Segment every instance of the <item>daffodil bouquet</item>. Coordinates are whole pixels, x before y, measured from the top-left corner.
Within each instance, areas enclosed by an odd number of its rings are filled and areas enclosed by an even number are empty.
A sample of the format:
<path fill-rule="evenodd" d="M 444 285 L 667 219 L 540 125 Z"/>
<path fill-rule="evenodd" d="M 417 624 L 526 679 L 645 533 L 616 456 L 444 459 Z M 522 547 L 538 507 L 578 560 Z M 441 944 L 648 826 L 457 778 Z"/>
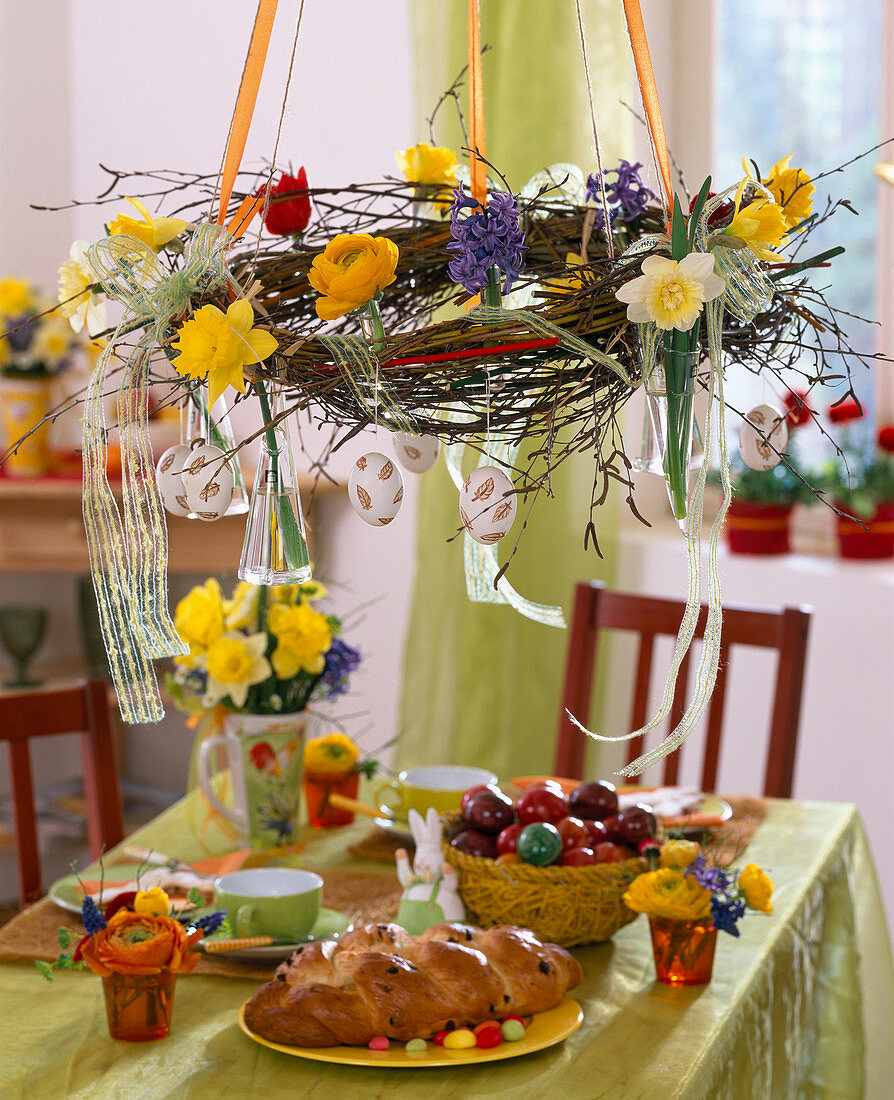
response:
<path fill-rule="evenodd" d="M 751 863 L 738 873 L 709 866 L 699 844 L 693 841 L 667 840 L 660 846 L 657 864 L 653 853 L 647 850 L 653 869 L 636 877 L 624 895 L 623 901 L 633 911 L 666 920 L 693 921 L 711 919 L 715 927 L 736 937 L 740 935 L 737 924 L 748 908 L 770 914 L 773 884 L 763 870 Z"/>
<path fill-rule="evenodd" d="M 317 582 L 266 588 L 239 581 L 229 598 L 225 598 L 217 579 L 213 578 L 194 588 L 176 605 L 175 626 L 189 648 L 189 655 L 174 657 L 175 670 L 168 676 L 168 688 L 179 708 L 191 714 L 220 705 L 228 710 L 254 714 L 292 714 L 304 711 L 313 700 L 334 697 L 348 690 L 349 679 L 360 663 L 360 653 L 341 638 L 342 622 L 334 615 L 321 613 L 313 605 L 327 594 L 324 586 Z"/>
<path fill-rule="evenodd" d="M 40 379 L 54 377 L 70 365 L 79 347 L 83 347 L 85 343 L 79 334 L 74 332 L 65 318 L 51 310 L 51 305 L 28 281 L 17 278 L 0 278 L 0 374 L 11 378 Z"/>

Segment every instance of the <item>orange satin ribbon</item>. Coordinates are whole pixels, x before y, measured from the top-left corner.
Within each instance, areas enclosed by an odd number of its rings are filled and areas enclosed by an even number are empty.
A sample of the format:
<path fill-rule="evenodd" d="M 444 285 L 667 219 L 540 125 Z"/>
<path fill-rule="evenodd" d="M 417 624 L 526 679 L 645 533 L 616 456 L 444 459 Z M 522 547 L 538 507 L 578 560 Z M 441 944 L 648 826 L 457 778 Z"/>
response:
<path fill-rule="evenodd" d="M 479 0 L 468 0 L 468 60 L 469 82 L 469 130 L 471 194 L 483 207 L 487 202 L 487 189 L 486 166 L 482 158 L 486 156 L 485 130 L 481 55 Z"/>
<path fill-rule="evenodd" d="M 244 151 L 262 76 L 277 8 L 278 0 L 259 0 L 250 43 L 238 94 L 226 150 L 222 175 L 217 224 L 223 225 L 231 196 Z M 263 203 L 263 191 L 260 197 L 246 196 L 227 228 L 236 237 L 241 236 Z"/>
<path fill-rule="evenodd" d="M 639 0 L 623 0 L 628 31 L 640 88 L 654 150 L 657 158 L 668 211 L 672 209 L 673 197 L 667 141 L 649 49 Z"/>

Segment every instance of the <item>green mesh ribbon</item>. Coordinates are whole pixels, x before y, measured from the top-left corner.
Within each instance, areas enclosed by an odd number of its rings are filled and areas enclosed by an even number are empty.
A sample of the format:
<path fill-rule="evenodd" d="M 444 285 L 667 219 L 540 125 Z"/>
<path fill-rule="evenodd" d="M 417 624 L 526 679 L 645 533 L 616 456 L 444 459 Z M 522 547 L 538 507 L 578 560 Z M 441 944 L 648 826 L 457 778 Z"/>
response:
<path fill-rule="evenodd" d="M 358 336 L 320 336 L 320 340 L 333 357 L 344 379 L 368 416 L 371 423 L 381 423 L 391 430 L 416 434 L 417 430 L 415 418 L 402 408 L 389 387 L 380 376 L 378 359 L 366 342 Z"/>
<path fill-rule="evenodd" d="M 128 723 L 158 722 L 164 712 L 151 659 L 188 652 L 175 629 L 167 608 L 167 533 L 147 430 L 149 361 L 154 348 L 163 341 L 169 325 L 189 307 L 190 296 L 224 283 L 234 287 L 222 254 L 229 238 L 221 226 L 202 225 L 193 233 L 183 268 L 172 274 L 161 266 L 153 250 L 136 238 L 121 234 L 97 241 L 87 251 L 88 261 L 107 295 L 124 306 L 122 318 L 98 361 L 86 392 L 83 434 L 83 513 L 92 575 L 109 666 L 123 720 Z M 122 461 L 122 507 L 120 511 L 105 473 L 107 432 L 103 398 L 111 367 L 123 359 L 116 385 Z M 124 360 L 120 347 L 124 335 L 141 330 L 135 345 Z"/>

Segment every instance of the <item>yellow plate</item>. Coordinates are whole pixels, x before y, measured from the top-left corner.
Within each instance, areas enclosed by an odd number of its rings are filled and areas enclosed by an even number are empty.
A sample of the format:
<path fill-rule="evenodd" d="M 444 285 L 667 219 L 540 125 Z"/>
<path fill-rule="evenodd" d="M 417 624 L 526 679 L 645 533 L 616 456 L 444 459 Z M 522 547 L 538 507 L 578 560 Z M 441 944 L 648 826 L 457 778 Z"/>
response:
<path fill-rule="evenodd" d="M 523 1039 L 515 1042 L 505 1042 L 496 1047 L 487 1049 L 473 1048 L 449 1051 L 429 1041 L 426 1051 L 408 1053 L 404 1042 L 392 1041 L 391 1049 L 384 1051 L 373 1051 L 363 1047 L 340 1046 L 320 1048 L 304 1048 L 280 1044 L 266 1040 L 251 1031 L 244 1020 L 245 1004 L 239 1011 L 239 1026 L 247 1036 L 262 1045 L 283 1053 L 312 1060 L 356 1066 L 375 1066 L 389 1069 L 439 1067 L 487 1062 L 520 1056 L 549 1047 L 562 1041 L 574 1032 L 582 1024 L 583 1014 L 578 1003 L 566 995 L 561 1002 L 552 1009 L 533 1016 Z"/>

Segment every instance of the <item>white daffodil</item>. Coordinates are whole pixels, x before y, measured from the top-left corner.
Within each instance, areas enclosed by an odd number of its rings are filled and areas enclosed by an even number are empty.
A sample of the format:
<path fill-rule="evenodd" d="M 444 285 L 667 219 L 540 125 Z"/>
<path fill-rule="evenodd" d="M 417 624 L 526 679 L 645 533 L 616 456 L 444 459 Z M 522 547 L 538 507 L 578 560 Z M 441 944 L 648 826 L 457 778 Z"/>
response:
<path fill-rule="evenodd" d="M 244 707 L 249 687 L 267 679 L 273 673 L 270 664 L 264 655 L 268 641 L 267 633 L 261 632 L 248 636 L 235 632 L 228 632 L 212 643 L 202 660 L 208 672 L 206 696 L 214 705 L 228 695 L 235 706 Z"/>
<path fill-rule="evenodd" d="M 257 614 L 258 587 L 247 582 L 240 581 L 233 590 L 232 598 L 224 601 L 224 617 L 226 630 L 235 630 L 246 629 L 255 623 Z"/>
<path fill-rule="evenodd" d="M 724 293 L 726 283 L 724 278 L 714 273 L 714 256 L 710 253 L 692 252 L 679 261 L 656 255 L 648 256 L 642 263 L 642 275 L 622 285 L 616 293 L 616 297 L 627 305 L 627 319 L 636 323 L 654 322 L 659 329 L 687 331 L 691 328 L 700 314 L 703 304 Z"/>
<path fill-rule="evenodd" d="M 58 299 L 62 314 L 67 317 L 72 329 L 79 334 L 86 325 L 89 335 L 94 336 L 103 331 L 107 326 L 105 296 L 92 292 L 87 288 L 99 282 L 86 257 L 87 241 L 77 240 L 72 243 L 69 258 L 59 269 L 59 290 Z"/>

